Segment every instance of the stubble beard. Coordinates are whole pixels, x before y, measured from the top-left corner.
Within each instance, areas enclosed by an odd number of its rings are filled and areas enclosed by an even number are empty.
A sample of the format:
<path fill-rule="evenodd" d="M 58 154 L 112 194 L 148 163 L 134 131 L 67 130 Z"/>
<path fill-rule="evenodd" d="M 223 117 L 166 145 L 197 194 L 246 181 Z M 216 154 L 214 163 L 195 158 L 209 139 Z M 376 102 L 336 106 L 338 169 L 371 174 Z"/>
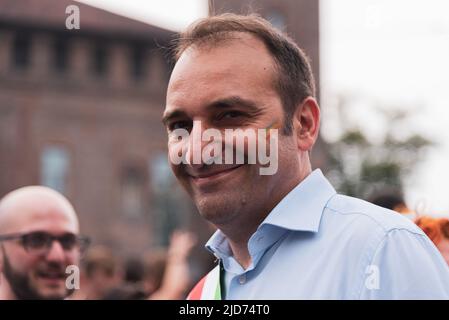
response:
<path fill-rule="evenodd" d="M 20 300 L 40 300 L 44 299 L 49 300 L 61 300 L 68 296 L 73 291 L 67 290 L 65 296 L 58 295 L 42 296 L 34 286 L 33 286 L 29 275 L 20 272 L 15 270 L 14 269 L 4 251 L 2 252 L 4 264 L 3 272 L 5 277 L 8 282 L 10 287 L 13 292 L 15 297 Z"/>

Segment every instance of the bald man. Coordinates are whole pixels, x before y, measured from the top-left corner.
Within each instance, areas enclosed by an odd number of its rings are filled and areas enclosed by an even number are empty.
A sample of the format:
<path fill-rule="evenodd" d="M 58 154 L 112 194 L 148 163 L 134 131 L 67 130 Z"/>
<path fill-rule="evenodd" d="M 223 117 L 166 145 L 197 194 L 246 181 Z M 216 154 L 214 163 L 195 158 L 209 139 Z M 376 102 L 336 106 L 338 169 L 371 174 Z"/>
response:
<path fill-rule="evenodd" d="M 0 299 L 64 299 L 74 290 L 66 287 L 66 267 L 78 264 L 81 252 L 87 243 L 87 239 L 79 236 L 79 223 L 73 207 L 66 198 L 54 190 L 40 186 L 29 186 L 13 191 L 0 200 Z"/>

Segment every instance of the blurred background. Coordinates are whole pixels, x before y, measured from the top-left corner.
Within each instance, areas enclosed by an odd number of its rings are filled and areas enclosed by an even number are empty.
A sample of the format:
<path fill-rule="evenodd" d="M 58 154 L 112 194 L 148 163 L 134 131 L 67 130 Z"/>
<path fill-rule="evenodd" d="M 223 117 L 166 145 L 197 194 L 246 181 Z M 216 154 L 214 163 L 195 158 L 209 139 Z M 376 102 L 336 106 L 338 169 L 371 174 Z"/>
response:
<path fill-rule="evenodd" d="M 376 202 L 381 197 L 392 195 L 403 200 L 408 212 L 437 216 L 449 216 L 449 199 L 446 185 L 449 180 L 449 134 L 447 128 L 449 122 L 449 3 L 444 0 L 413 1 L 359 0 L 212 0 L 130 0 L 125 2 L 116 0 L 0 0 L 0 197 L 21 186 L 39 184 L 51 187 L 65 194 L 74 205 L 80 217 L 82 231 L 93 239 L 94 243 L 112 251 L 119 260 L 137 270 L 143 253 L 166 251 L 172 233 L 179 229 L 190 230 L 196 237 L 196 244 L 188 259 L 192 284 L 209 270 L 214 261 L 202 247 L 214 230 L 202 220 L 187 196 L 178 186 L 168 166 L 166 152 L 166 135 L 160 119 L 164 108 L 166 88 L 172 66 L 167 50 L 177 33 L 198 18 L 221 12 L 258 13 L 294 38 L 310 57 L 316 78 L 323 119 L 320 139 L 313 152 L 313 165 L 320 168 L 341 192 Z M 78 6 L 80 15 L 80 29 L 66 28 L 67 8 L 71 5 Z"/>

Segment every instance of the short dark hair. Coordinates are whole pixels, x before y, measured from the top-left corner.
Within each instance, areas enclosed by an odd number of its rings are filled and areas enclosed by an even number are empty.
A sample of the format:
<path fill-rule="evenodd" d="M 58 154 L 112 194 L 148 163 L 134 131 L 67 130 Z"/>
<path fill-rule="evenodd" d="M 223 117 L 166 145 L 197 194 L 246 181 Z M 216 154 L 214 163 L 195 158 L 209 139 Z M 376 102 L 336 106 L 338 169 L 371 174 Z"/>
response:
<path fill-rule="evenodd" d="M 369 202 L 370 202 L 381 207 L 393 210 L 398 206 L 401 205 L 405 205 L 405 201 L 402 194 L 398 191 L 399 192 L 395 192 L 391 191 L 390 193 L 384 192 L 386 193 L 380 193 L 373 196 L 369 198 Z"/>
<path fill-rule="evenodd" d="M 101 246 L 97 246 L 90 248 L 83 260 L 85 272 L 86 272 L 87 278 L 91 278 L 94 276 L 95 272 L 100 271 L 108 277 L 112 277 L 115 275 L 117 267 L 117 261 L 112 252 L 109 248 Z"/>
<path fill-rule="evenodd" d="M 181 33 L 175 43 L 174 54 L 175 52 L 175 62 L 187 48 L 193 45 L 200 45 L 204 44 L 211 45 L 230 39 L 235 32 L 242 32 L 251 34 L 263 42 L 271 54 L 273 58 L 277 72 L 275 86 L 281 99 L 285 113 L 285 120 L 284 133 L 289 134 L 292 132 L 292 118 L 297 106 L 308 96 L 315 97 L 315 83 L 308 57 L 298 45 L 287 35 L 281 32 L 274 27 L 266 20 L 255 14 L 245 15 L 239 15 L 228 13 L 201 19 L 194 23 Z"/>

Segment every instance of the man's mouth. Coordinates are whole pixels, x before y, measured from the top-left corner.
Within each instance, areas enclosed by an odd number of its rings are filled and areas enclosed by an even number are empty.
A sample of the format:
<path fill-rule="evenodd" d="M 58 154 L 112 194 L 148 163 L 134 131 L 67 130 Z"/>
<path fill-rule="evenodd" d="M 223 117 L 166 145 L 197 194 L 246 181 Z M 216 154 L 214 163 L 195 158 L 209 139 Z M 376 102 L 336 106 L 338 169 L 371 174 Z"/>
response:
<path fill-rule="evenodd" d="M 66 275 L 64 272 L 58 271 L 38 271 L 37 274 L 38 277 L 45 280 L 52 281 L 58 281 L 65 280 Z"/>
<path fill-rule="evenodd" d="M 243 165 L 244 164 L 239 164 L 241 165 L 235 165 L 231 167 L 223 167 L 215 169 L 207 170 L 206 170 L 202 172 L 188 172 L 188 175 L 192 178 L 195 183 L 200 184 L 211 182 L 223 177 L 224 177 L 231 173 Z"/>

